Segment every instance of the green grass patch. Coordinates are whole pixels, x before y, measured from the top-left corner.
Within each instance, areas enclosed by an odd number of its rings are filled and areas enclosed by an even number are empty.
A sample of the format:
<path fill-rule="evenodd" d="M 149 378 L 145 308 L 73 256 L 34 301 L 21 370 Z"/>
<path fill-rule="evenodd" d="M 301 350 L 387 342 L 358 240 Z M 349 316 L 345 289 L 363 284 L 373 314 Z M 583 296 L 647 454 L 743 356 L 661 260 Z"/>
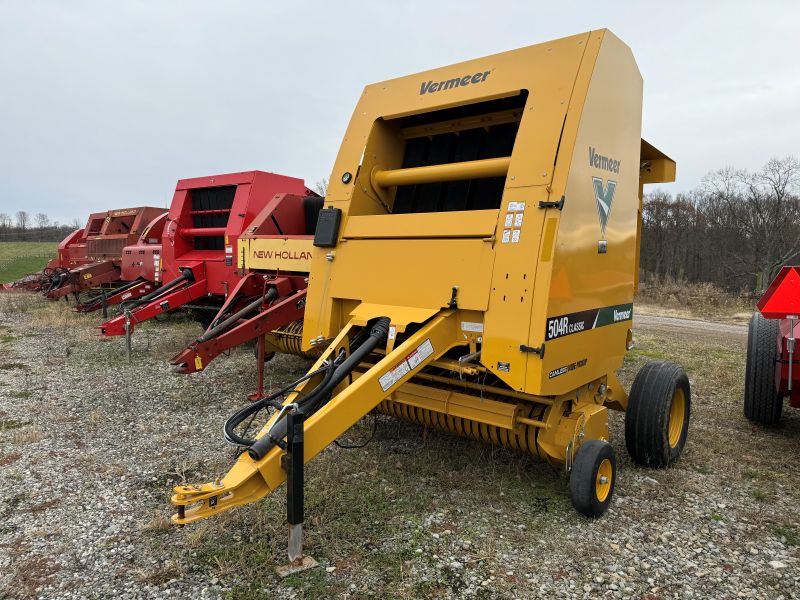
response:
<path fill-rule="evenodd" d="M 23 369 L 23 370 L 27 369 L 26 365 L 16 362 L 10 362 L 6 363 L 0 363 L 0 371 L 7 370 L 19 369 Z"/>
<path fill-rule="evenodd" d="M 632 358 L 637 357 L 644 357 L 649 359 L 662 360 L 672 359 L 673 354 L 669 352 L 651 348 L 646 348 L 636 347 L 630 351 L 628 355 Z"/>
<path fill-rule="evenodd" d="M 37 272 L 44 268 L 49 260 L 56 257 L 57 253 L 58 243 L 54 242 L 0 242 L 0 282 L 9 282 L 20 278 L 27 274 Z"/>
<path fill-rule="evenodd" d="M 24 421 L 16 419 L 0 419 L 0 430 L 9 430 L 18 429 L 25 426 L 30 424 L 30 421 Z"/>
<path fill-rule="evenodd" d="M 10 393 L 10 398 L 20 399 L 24 399 L 29 398 L 33 395 L 31 391 L 23 390 L 15 390 Z"/>
<path fill-rule="evenodd" d="M 800 533 L 795 527 L 786 525 L 773 525 L 770 529 L 775 536 L 781 538 L 782 542 L 789 546 L 800 546 Z"/>

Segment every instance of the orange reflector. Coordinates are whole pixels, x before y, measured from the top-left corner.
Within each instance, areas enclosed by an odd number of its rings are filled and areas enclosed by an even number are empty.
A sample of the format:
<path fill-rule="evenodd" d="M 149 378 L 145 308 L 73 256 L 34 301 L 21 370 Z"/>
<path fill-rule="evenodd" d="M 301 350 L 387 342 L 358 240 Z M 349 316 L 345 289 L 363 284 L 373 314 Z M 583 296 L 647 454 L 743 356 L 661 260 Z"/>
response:
<path fill-rule="evenodd" d="M 800 317 L 800 267 L 794 267 L 784 266 L 773 281 L 757 304 L 757 307 L 764 317 L 770 319 L 784 319 L 792 317 L 796 318 Z"/>

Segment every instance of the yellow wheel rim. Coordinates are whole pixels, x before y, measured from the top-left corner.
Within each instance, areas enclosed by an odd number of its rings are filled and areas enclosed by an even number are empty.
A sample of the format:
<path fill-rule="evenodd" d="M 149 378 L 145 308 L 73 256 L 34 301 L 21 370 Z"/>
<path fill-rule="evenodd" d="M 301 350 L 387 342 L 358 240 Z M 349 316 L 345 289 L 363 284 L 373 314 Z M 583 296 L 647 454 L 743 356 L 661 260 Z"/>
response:
<path fill-rule="evenodd" d="M 608 459 L 604 459 L 600 464 L 597 471 L 595 486 L 596 497 L 600 502 L 604 502 L 608 498 L 611 488 L 613 476 L 613 470 L 611 461 Z"/>
<path fill-rule="evenodd" d="M 669 444 L 671 448 L 675 448 L 678 444 L 680 440 L 684 425 L 686 408 L 686 400 L 684 392 L 682 388 L 677 388 L 673 397 L 669 415 L 668 432 Z"/>

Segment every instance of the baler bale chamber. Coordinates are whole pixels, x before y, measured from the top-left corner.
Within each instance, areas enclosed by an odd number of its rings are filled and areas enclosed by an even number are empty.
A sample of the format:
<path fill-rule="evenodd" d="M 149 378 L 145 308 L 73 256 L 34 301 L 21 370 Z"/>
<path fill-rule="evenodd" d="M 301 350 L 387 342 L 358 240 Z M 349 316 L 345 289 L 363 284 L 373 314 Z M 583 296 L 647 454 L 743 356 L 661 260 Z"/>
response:
<path fill-rule="evenodd" d="M 50 284 L 42 289 L 46 297 L 53 299 L 59 299 L 74 293 L 77 303 L 80 304 L 80 294 L 87 292 L 95 296 L 102 288 L 109 289 L 120 286 L 122 257 L 124 248 L 137 242 L 142 232 L 151 221 L 163 213 L 163 209 L 147 206 L 142 207 L 119 209 L 90 214 L 84 230 L 86 259 L 77 266 L 68 270 L 63 269 L 51 276 Z"/>
<path fill-rule="evenodd" d="M 690 402 L 689 381 L 680 366 L 662 361 L 643 366 L 628 395 L 614 375 L 632 343 L 632 303 L 637 281 L 643 184 L 674 181 L 675 163 L 641 138 L 642 80 L 630 49 L 607 30 L 598 30 L 365 87 L 335 163 L 316 230 L 303 333 L 304 349 L 327 347 L 305 378 L 238 412 L 225 424 L 226 440 L 246 448 L 221 482 L 176 487 L 174 522 L 184 524 L 263 497 L 290 478 L 289 527 L 299 526 L 297 499 L 303 461 L 307 462 L 373 409 L 431 427 L 529 452 L 570 472 L 570 492 L 576 510 L 595 518 L 609 507 L 616 478 L 614 450 L 608 442 L 607 409 L 626 411 L 626 445 L 635 462 L 654 467 L 667 467 L 678 458 L 687 436 Z M 260 410 L 275 410 L 253 440 L 241 433 L 240 424 Z M 301 460 L 296 459 L 298 423 L 302 424 Z"/>

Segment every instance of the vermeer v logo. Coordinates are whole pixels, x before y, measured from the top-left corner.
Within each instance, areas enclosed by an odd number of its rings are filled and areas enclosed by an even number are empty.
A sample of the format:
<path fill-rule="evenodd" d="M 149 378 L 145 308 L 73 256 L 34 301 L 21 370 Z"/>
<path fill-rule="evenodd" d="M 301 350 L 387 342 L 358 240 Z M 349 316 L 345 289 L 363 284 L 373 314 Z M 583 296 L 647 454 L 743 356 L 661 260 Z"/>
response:
<path fill-rule="evenodd" d="M 599 220 L 601 228 L 601 234 L 604 238 L 606 227 L 610 214 L 617 182 L 609 180 L 606 186 L 604 180 L 599 177 L 592 177 L 596 203 L 597 207 Z"/>

